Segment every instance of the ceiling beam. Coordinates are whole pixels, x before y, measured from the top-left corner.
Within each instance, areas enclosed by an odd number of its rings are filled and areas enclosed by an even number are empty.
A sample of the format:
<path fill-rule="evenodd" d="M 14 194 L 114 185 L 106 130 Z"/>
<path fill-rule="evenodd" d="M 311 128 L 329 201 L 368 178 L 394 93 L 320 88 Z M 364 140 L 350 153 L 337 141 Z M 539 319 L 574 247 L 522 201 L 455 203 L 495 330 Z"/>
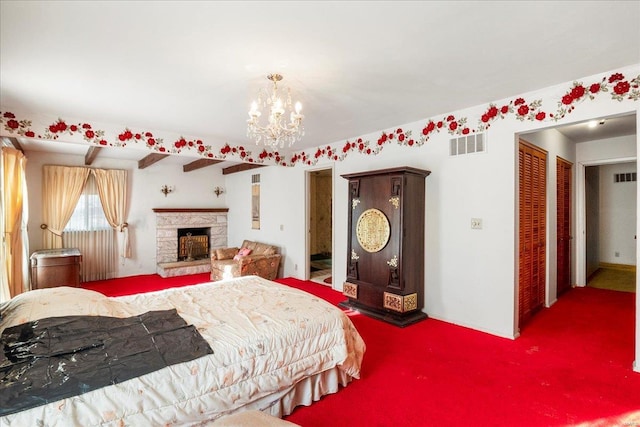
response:
<path fill-rule="evenodd" d="M 199 159 L 185 165 L 183 165 L 183 172 L 188 172 L 219 163 L 223 161 L 224 160 L 206 159 Z"/>
<path fill-rule="evenodd" d="M 88 150 L 85 156 L 85 164 L 86 166 L 90 166 L 96 158 L 103 147 L 93 146 L 88 149 Z"/>
<path fill-rule="evenodd" d="M 222 173 L 224 175 L 235 173 L 243 171 L 261 167 L 266 166 L 266 165 L 257 164 L 249 163 L 244 163 L 225 168 L 223 168 Z"/>
<path fill-rule="evenodd" d="M 5 137 L 4 140 L 9 142 L 14 148 L 24 153 L 24 151 L 21 145 L 17 139 L 18 138 L 12 137 Z"/>
<path fill-rule="evenodd" d="M 169 156 L 168 154 L 155 153 L 151 153 L 140 160 L 138 162 L 138 167 L 139 169 L 143 169 Z"/>

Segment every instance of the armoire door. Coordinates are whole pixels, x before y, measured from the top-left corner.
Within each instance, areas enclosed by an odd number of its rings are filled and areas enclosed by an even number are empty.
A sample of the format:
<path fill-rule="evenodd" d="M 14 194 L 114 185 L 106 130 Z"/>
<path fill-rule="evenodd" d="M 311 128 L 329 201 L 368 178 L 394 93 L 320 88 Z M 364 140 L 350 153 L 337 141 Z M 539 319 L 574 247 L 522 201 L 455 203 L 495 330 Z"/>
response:
<path fill-rule="evenodd" d="M 572 186 L 571 182 L 572 178 L 572 164 L 564 159 L 558 157 L 556 166 L 557 172 L 557 294 L 559 295 L 571 288 L 571 217 L 572 213 L 571 208 Z"/>
<path fill-rule="evenodd" d="M 518 291 L 519 299 L 519 326 L 521 327 L 544 305 L 546 282 L 546 160 L 547 156 L 546 152 L 521 140 L 519 146 L 519 287 Z"/>

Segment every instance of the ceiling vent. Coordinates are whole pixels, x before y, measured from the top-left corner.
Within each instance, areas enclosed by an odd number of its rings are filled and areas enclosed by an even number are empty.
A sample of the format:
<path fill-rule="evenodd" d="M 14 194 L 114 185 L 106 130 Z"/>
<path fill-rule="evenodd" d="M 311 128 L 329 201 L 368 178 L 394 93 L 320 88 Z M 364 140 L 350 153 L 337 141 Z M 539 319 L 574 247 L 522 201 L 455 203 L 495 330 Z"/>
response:
<path fill-rule="evenodd" d="M 486 139 L 484 133 L 479 133 L 477 134 L 467 135 L 457 138 L 450 139 L 450 156 L 456 156 L 484 152 L 486 151 Z"/>
<path fill-rule="evenodd" d="M 636 172 L 630 172 L 628 173 L 618 173 L 614 174 L 614 183 L 630 182 L 634 182 L 637 181 L 637 176 Z"/>

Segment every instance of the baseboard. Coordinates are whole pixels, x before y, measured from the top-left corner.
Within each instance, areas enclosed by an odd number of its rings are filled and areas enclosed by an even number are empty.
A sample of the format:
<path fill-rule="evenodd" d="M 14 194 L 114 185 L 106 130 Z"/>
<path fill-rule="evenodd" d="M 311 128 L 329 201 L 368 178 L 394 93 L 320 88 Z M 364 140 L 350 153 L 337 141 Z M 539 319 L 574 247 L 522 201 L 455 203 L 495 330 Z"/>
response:
<path fill-rule="evenodd" d="M 605 263 L 601 262 L 598 267 L 603 268 L 612 269 L 626 271 L 636 271 L 636 266 L 634 265 L 619 264 L 611 263 Z"/>
<path fill-rule="evenodd" d="M 519 330 L 512 334 L 501 331 L 496 330 L 482 327 L 476 324 L 462 322 L 445 317 L 436 316 L 429 314 L 429 318 L 451 324 L 484 333 L 506 339 L 514 340 L 520 336 Z"/>

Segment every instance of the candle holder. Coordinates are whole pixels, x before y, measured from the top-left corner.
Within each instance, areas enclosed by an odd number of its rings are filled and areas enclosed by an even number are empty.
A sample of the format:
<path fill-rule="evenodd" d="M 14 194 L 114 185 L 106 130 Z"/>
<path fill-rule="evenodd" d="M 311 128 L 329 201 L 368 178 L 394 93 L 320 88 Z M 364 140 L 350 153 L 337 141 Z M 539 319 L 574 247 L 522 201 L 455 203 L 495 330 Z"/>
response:
<path fill-rule="evenodd" d="M 172 186 L 163 185 L 161 188 L 161 192 L 167 197 L 168 194 L 173 192 L 174 191 L 174 187 Z"/>

